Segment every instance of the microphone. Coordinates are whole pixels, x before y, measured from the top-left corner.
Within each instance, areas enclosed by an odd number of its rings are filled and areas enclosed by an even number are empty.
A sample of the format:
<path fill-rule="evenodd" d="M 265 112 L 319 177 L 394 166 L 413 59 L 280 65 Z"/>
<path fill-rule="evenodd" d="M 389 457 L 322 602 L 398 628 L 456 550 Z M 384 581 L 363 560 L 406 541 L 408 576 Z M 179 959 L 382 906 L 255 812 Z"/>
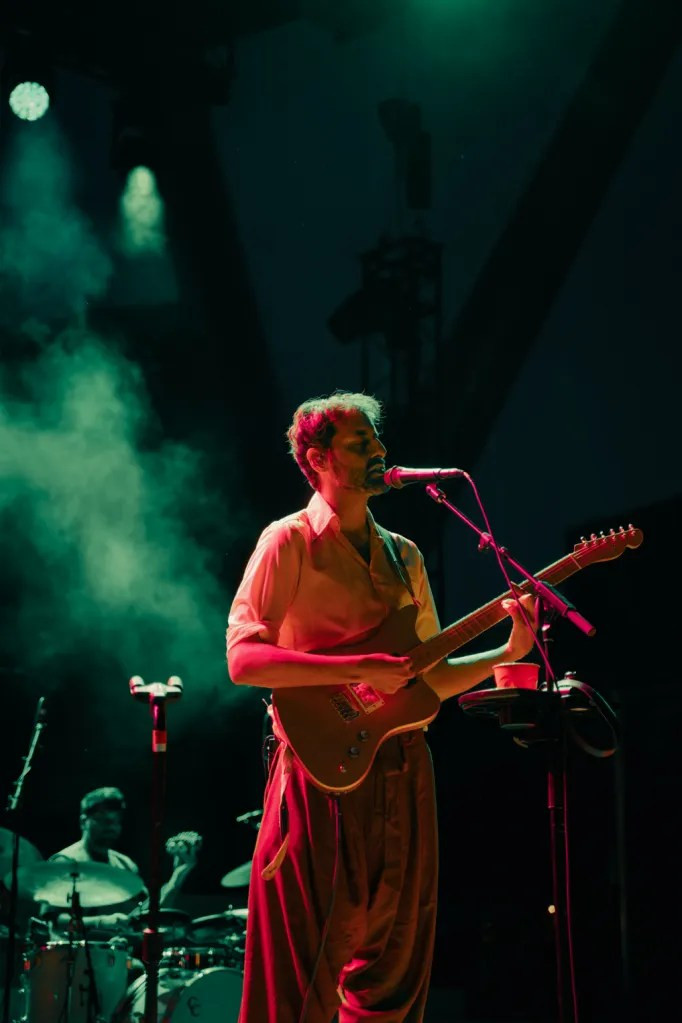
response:
<path fill-rule="evenodd" d="M 425 483 L 462 477 L 466 477 L 467 473 L 463 470 L 458 468 L 441 468 L 419 469 L 394 466 L 383 475 L 384 483 L 390 487 L 399 489 L 410 483 Z"/>

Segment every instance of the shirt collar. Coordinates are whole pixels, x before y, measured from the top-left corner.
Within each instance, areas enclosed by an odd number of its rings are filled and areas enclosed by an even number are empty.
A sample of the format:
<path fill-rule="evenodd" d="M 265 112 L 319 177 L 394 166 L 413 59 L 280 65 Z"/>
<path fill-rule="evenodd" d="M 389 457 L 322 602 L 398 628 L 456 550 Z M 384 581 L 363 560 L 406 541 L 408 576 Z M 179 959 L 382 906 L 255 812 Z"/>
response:
<path fill-rule="evenodd" d="M 339 517 L 318 491 L 315 491 L 307 506 L 308 519 L 315 535 L 319 537 L 330 524 L 335 531 L 339 531 Z M 376 528 L 376 524 L 371 512 L 368 507 L 367 512 L 371 533 L 383 544 L 383 540 Z"/>
<path fill-rule="evenodd" d="M 338 531 L 339 525 L 339 519 L 335 512 L 318 491 L 315 491 L 307 506 L 307 513 L 310 524 L 316 536 L 320 536 L 330 524 Z"/>

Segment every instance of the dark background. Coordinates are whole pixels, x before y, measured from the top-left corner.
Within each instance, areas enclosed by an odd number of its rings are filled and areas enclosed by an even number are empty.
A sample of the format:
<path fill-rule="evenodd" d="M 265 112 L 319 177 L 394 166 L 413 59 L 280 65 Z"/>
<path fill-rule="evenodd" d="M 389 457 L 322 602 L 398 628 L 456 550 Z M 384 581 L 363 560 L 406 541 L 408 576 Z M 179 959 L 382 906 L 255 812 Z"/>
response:
<path fill-rule="evenodd" d="M 225 618 L 246 558 L 264 524 L 307 501 L 306 487 L 285 451 L 284 431 L 298 402 L 337 387 L 369 390 L 386 402 L 389 462 L 464 466 L 474 477 L 498 540 L 533 571 L 568 553 L 581 536 L 632 522 L 645 533 L 642 547 L 573 576 L 561 589 L 598 629 L 592 640 L 557 622 L 551 653 L 558 673 L 571 669 L 610 700 L 621 722 L 619 753 L 600 760 L 572 747 L 569 773 L 571 869 L 578 986 L 583 1020 L 654 1019 L 675 1005 L 679 913 L 677 813 L 680 787 L 677 592 L 681 478 L 679 455 L 680 4 L 634 0 L 555 4 L 540 0 L 381 2 L 253 2 L 221 5 L 10 4 L 2 15 L 3 93 L 0 120 L 0 558 L 0 673 L 4 695 L 0 780 L 6 801 L 27 750 L 38 696 L 47 697 L 48 727 L 28 780 L 17 829 L 46 856 L 78 837 L 78 801 L 85 790 L 104 784 L 120 785 L 130 803 L 121 847 L 148 873 L 149 715 L 128 695 L 128 677 L 184 677 L 184 700 L 170 708 L 166 835 L 193 828 L 205 836 L 201 860 L 183 896 L 193 914 L 245 903 L 246 891 L 220 888 L 222 874 L 250 858 L 255 832 L 234 818 L 261 805 L 261 694 L 232 688 L 222 662 Z M 434 980 L 463 1018 L 552 1019 L 553 963 L 544 751 L 520 748 L 493 723 L 469 718 L 452 700 L 430 728 L 441 819 L 441 900 Z M 374 514 L 423 548 L 445 624 L 505 589 L 494 559 L 477 551 L 475 536 L 415 488 L 377 499 Z M 11 62 L 29 42 L 41 51 L 53 73 L 52 106 L 42 122 L 20 123 L 5 105 Z M 128 169 L 141 161 L 153 169 L 163 206 L 164 224 L 144 251 L 126 245 L 120 202 Z M 472 493 L 453 483 L 450 498 L 480 523 Z M 501 642 L 502 626 L 479 643 Z"/>

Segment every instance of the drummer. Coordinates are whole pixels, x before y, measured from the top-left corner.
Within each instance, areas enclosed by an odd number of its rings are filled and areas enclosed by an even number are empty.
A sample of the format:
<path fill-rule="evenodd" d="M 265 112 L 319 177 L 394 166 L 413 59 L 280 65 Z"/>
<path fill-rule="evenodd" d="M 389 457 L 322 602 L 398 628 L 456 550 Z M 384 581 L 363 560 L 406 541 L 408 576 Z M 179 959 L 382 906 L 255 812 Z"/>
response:
<path fill-rule="evenodd" d="M 84 794 L 80 804 L 81 839 L 51 855 L 49 861 L 98 862 L 139 874 L 138 866 L 130 857 L 111 847 L 117 842 L 122 830 L 125 801 L 123 793 L 117 787 L 101 787 Z M 147 901 L 149 895 L 144 887 L 138 896 L 115 906 L 100 906 L 96 914 L 83 915 L 83 924 L 89 931 L 124 932 L 134 910 L 142 908 L 141 904 Z M 170 907 L 197 862 L 197 848 L 189 844 L 180 844 L 173 854 L 173 868 L 170 878 L 162 887 L 160 893 L 160 906 Z M 70 913 L 61 911 L 56 916 L 47 907 L 46 915 L 52 918 L 56 929 L 63 930 L 69 926 Z"/>

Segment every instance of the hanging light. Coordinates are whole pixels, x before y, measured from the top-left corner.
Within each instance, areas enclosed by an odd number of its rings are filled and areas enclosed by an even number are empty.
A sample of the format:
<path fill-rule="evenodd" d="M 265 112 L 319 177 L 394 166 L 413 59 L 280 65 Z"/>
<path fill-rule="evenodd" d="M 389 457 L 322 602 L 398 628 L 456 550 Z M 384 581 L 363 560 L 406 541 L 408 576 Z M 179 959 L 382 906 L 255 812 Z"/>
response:
<path fill-rule="evenodd" d="M 53 75 L 47 55 L 28 38 L 16 38 L 7 44 L 2 75 L 2 92 L 15 116 L 22 120 L 32 122 L 44 117 L 50 107 Z"/>
<path fill-rule="evenodd" d="M 9 93 L 9 105 L 12 111 L 18 118 L 28 121 L 35 121 L 44 116 L 48 109 L 50 104 L 49 94 L 46 87 L 39 82 L 31 81 L 23 81 L 16 84 Z"/>

